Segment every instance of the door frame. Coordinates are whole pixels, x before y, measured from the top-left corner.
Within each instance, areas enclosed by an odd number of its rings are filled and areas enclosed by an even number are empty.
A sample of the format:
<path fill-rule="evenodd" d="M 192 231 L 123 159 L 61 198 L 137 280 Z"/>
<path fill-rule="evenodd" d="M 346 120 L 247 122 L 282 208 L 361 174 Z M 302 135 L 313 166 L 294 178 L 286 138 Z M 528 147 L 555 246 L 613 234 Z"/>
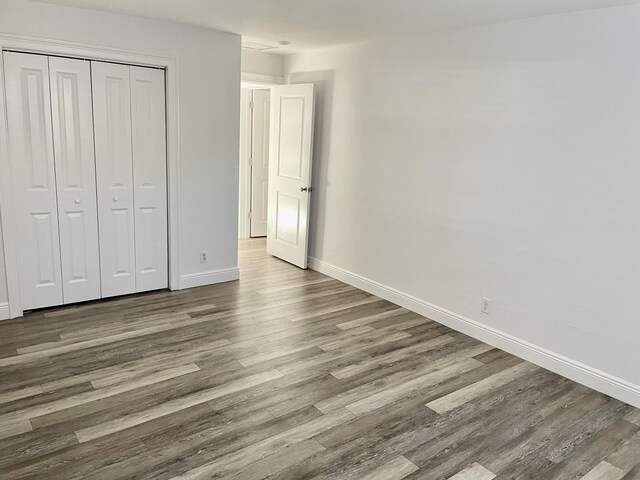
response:
<path fill-rule="evenodd" d="M 61 41 L 17 35 L 4 34 L 0 36 L 0 176 L 2 180 L 0 195 L 0 215 L 4 248 L 6 279 L 8 298 L 9 318 L 22 317 L 23 312 L 20 294 L 16 240 L 10 163 L 8 153 L 8 124 L 7 120 L 4 78 L 4 51 L 9 50 L 27 53 L 60 56 L 82 59 L 121 63 L 129 65 L 162 68 L 165 72 L 167 163 L 169 290 L 180 290 L 179 247 L 180 215 L 180 139 L 178 73 L 178 58 L 170 55 L 126 50 L 82 43 Z"/>
<path fill-rule="evenodd" d="M 239 173 L 239 184 L 238 225 L 239 229 L 238 234 L 239 239 L 246 239 L 250 238 L 250 223 L 249 216 L 251 205 L 251 170 L 250 161 L 252 137 L 252 117 L 249 105 L 252 97 L 252 88 L 242 88 L 240 102 L 240 120 L 241 124 L 240 128 Z"/>
<path fill-rule="evenodd" d="M 251 106 L 250 110 L 251 122 L 250 161 L 249 188 L 250 192 L 249 201 L 249 209 L 251 214 L 248 221 L 249 225 L 249 234 L 250 238 L 266 238 L 266 219 L 260 221 L 265 227 L 264 234 L 256 234 L 254 227 L 257 229 L 257 221 L 260 210 L 266 207 L 259 199 L 262 199 L 266 201 L 260 188 L 256 186 L 256 180 L 260 181 L 260 176 L 257 172 L 262 170 L 262 180 L 265 181 L 264 163 L 266 155 L 267 166 L 266 173 L 266 179 L 268 183 L 268 174 L 269 152 L 268 146 L 269 138 L 268 134 L 271 110 L 271 100 L 272 88 L 251 89 Z M 260 119 L 256 105 L 260 104 L 264 107 L 266 102 L 266 107 L 262 109 L 262 119 Z M 256 144 L 256 138 L 260 134 L 262 138 L 262 142 Z M 255 153 L 262 149 L 262 155 Z M 266 130 L 267 135 L 264 135 Z"/>
<path fill-rule="evenodd" d="M 245 74 L 243 73 L 243 80 L 241 84 L 241 112 L 240 119 L 241 123 L 240 134 L 239 184 L 239 196 L 238 239 L 247 239 L 251 238 L 249 214 L 251 211 L 252 177 L 252 169 L 250 163 L 252 138 L 251 125 L 252 113 L 249 107 L 249 103 L 252 98 L 252 94 L 253 90 L 269 90 L 282 83 L 257 82 L 245 81 Z"/>

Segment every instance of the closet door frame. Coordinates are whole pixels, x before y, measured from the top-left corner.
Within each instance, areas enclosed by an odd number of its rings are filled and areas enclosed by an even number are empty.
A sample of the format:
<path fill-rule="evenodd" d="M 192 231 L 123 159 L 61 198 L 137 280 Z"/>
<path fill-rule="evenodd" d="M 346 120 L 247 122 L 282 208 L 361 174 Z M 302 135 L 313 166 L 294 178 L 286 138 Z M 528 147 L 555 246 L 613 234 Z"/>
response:
<path fill-rule="evenodd" d="M 0 304 L 0 319 L 21 317 L 23 313 L 20 291 L 19 272 L 17 250 L 16 222 L 14 218 L 12 175 L 8 154 L 8 127 L 7 123 L 4 72 L 4 51 L 11 51 L 119 63 L 135 66 L 164 68 L 165 76 L 166 131 L 167 149 L 167 186 L 169 285 L 169 290 L 179 290 L 181 286 L 179 243 L 180 219 L 180 166 L 179 125 L 178 58 L 164 54 L 144 54 L 132 51 L 100 47 L 92 44 L 68 42 L 50 39 L 35 39 L 26 36 L 1 34 L 0 39 L 0 215 L 5 258 L 6 282 L 8 294 L 8 315 L 3 315 L 7 305 Z"/>

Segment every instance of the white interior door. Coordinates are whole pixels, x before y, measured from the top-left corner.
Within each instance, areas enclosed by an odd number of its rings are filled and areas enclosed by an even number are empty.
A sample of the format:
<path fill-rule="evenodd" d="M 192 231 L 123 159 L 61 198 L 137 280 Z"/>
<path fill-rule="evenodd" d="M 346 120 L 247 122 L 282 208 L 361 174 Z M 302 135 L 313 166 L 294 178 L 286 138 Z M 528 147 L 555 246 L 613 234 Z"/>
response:
<path fill-rule="evenodd" d="M 4 52 L 4 61 L 9 139 L 9 152 L 14 198 L 13 210 L 15 215 L 18 251 L 21 300 L 23 310 L 63 304 L 63 298 L 53 145 L 52 139 L 48 60 L 46 56 Z"/>
<path fill-rule="evenodd" d="M 311 187 L 311 172 L 314 105 L 314 84 L 273 86 L 271 101 L 269 183 L 267 252 L 302 268 L 307 268 L 308 225 Z"/>
<path fill-rule="evenodd" d="M 136 292 L 146 291 L 168 287 L 167 210 L 165 113 L 165 98 L 164 71 L 159 69 L 136 67 L 130 67 L 133 163 L 135 226 Z"/>
<path fill-rule="evenodd" d="M 251 153 L 251 208 L 250 231 L 251 237 L 263 237 L 267 235 L 268 201 L 269 155 L 270 90 L 266 89 L 252 90 L 252 130 Z"/>
<path fill-rule="evenodd" d="M 52 109 L 53 138 L 56 177 L 64 304 L 95 299 L 101 297 L 94 147 L 90 65 L 88 61 L 55 57 L 49 57 L 49 65 Z"/>
<path fill-rule="evenodd" d="M 136 292 L 135 234 L 134 229 L 134 199 L 131 125 L 130 66 L 91 61 L 92 74 L 96 168 L 102 296 L 107 297 L 132 293 Z"/>

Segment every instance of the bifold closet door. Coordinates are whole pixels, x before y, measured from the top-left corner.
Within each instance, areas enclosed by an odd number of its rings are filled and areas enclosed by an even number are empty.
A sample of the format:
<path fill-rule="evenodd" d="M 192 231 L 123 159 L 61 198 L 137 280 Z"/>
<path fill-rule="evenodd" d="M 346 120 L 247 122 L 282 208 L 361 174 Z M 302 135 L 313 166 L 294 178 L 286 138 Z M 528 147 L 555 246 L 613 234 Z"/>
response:
<path fill-rule="evenodd" d="M 99 62 L 92 62 L 95 137 L 102 281 L 102 296 L 107 297 L 168 287 L 167 214 L 165 104 L 164 70 Z"/>
<path fill-rule="evenodd" d="M 63 296 L 54 161 L 52 134 L 48 60 L 47 56 L 4 52 L 4 63 L 9 139 L 9 155 L 14 197 L 13 210 L 16 224 L 21 300 L 24 310 L 62 304 Z"/>
<path fill-rule="evenodd" d="M 168 287 L 167 209 L 164 70 L 40 55 L 7 52 L 3 54 L 9 131 L 9 159 L 14 189 L 14 213 L 17 224 L 21 301 L 24 310 L 164 288 Z"/>
<path fill-rule="evenodd" d="M 129 66 L 102 62 L 91 62 L 92 74 L 94 118 L 94 127 L 100 249 L 102 296 L 107 297 L 132 293 L 136 292 L 135 263 L 135 248 L 133 182 L 133 164 L 131 142 L 131 122 Z"/>
<path fill-rule="evenodd" d="M 140 67 L 130 67 L 131 103 L 132 133 L 135 223 L 136 292 L 168 288 L 167 209 L 165 98 L 164 70 Z"/>
<path fill-rule="evenodd" d="M 64 304 L 100 298 L 101 294 L 95 171 L 90 62 L 84 60 L 50 57 L 49 64 L 51 94 L 53 134 L 57 195 Z"/>

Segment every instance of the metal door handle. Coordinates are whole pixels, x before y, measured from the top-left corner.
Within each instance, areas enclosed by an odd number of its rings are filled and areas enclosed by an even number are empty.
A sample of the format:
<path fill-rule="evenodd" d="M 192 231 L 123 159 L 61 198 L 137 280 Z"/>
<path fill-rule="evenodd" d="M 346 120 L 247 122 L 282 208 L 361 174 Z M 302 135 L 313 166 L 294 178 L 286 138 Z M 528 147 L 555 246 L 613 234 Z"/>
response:
<path fill-rule="evenodd" d="M 79 204 L 81 203 L 81 199 L 80 198 L 76 198 L 74 202 L 76 203 L 74 204 Z"/>
<path fill-rule="evenodd" d="M 313 189 L 311 188 L 313 187 L 301 187 L 301 192 L 307 192 L 311 193 Z"/>

